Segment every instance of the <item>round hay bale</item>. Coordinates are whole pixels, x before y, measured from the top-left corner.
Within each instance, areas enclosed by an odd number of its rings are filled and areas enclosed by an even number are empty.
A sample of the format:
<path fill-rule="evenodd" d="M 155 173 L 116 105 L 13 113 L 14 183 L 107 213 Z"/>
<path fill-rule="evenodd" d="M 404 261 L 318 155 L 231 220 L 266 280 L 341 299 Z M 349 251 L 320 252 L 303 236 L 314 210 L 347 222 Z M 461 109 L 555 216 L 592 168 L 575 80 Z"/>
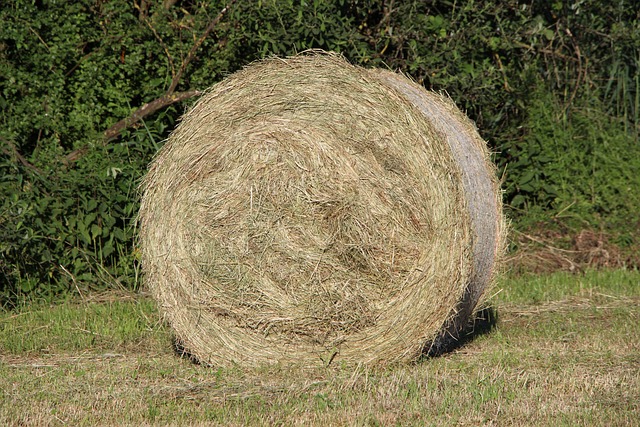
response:
<path fill-rule="evenodd" d="M 471 123 L 447 98 L 431 93 L 398 74 L 352 66 L 338 55 L 317 52 L 285 59 L 270 59 L 255 63 L 215 85 L 186 115 L 153 161 L 142 185 L 139 237 L 146 283 L 185 349 L 202 363 L 227 366 L 235 364 L 252 366 L 277 363 L 314 365 L 336 361 L 371 364 L 414 360 L 424 353 L 447 348 L 463 328 L 490 282 L 503 241 L 503 224 L 499 188 L 486 146 Z"/>

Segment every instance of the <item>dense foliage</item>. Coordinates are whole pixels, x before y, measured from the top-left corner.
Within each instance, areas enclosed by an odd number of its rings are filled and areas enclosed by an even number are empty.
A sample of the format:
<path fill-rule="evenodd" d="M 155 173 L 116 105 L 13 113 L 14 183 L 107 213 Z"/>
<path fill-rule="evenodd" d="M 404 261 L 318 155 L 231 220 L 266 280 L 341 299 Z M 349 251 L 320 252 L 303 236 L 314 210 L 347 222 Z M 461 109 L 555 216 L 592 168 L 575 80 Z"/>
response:
<path fill-rule="evenodd" d="M 250 0 L 222 1 L 79 0 L 75 2 L 10 0 L 0 5 L 0 297 L 5 304 L 19 294 L 48 297 L 69 289 L 112 286 L 134 287 L 138 284 L 134 228 L 138 197 L 137 185 L 147 165 L 197 91 L 203 90 L 251 61 L 270 55 L 289 55 L 311 48 L 339 51 L 355 64 L 397 67 L 430 89 L 445 90 L 473 118 L 493 149 L 504 180 L 505 199 L 517 226 L 548 218 L 561 219 L 575 225 L 610 230 L 623 236 L 628 243 L 638 238 L 636 230 L 628 230 L 640 205 L 640 50 L 640 8 L 635 0 L 605 1 L 498 1 Z M 182 95 L 182 102 L 169 102 L 107 139 L 103 133 L 142 106 L 162 97 Z"/>

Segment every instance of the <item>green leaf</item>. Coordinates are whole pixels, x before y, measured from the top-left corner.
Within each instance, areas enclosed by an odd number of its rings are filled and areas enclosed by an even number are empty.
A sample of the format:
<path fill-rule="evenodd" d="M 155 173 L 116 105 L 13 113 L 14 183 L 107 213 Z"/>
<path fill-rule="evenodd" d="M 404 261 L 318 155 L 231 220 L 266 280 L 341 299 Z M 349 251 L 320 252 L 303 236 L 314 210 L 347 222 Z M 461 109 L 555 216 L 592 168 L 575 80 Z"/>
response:
<path fill-rule="evenodd" d="M 96 224 L 93 224 L 91 227 L 91 232 L 93 239 L 97 238 L 98 237 L 102 234 L 102 228 Z"/>
<path fill-rule="evenodd" d="M 80 231 L 80 233 L 81 241 L 87 245 L 91 244 L 92 240 L 89 233 L 86 229 L 84 229 Z"/>
<path fill-rule="evenodd" d="M 20 287 L 22 292 L 27 293 L 32 292 L 35 287 L 35 282 L 32 280 L 27 280 L 29 279 L 25 280 L 20 281 Z"/>
<path fill-rule="evenodd" d="M 87 211 L 90 211 L 88 212 L 95 210 L 98 204 L 96 200 L 94 199 L 90 199 L 87 205 Z"/>
<path fill-rule="evenodd" d="M 520 188 L 532 181 L 536 175 L 536 172 L 533 170 L 527 170 L 518 180 L 518 184 Z"/>
<path fill-rule="evenodd" d="M 102 250 L 102 256 L 103 258 L 107 258 L 114 252 L 114 248 L 111 240 L 109 240 L 103 245 Z"/>
<path fill-rule="evenodd" d="M 528 183 L 526 184 L 518 186 L 521 192 L 529 193 L 533 193 L 535 189 L 534 186 Z"/>
<path fill-rule="evenodd" d="M 85 216 L 84 221 L 84 222 L 88 227 L 88 225 L 93 223 L 95 220 L 97 216 L 97 213 L 93 212 Z"/>
<path fill-rule="evenodd" d="M 125 236 L 121 228 L 114 228 L 113 231 L 113 235 L 120 241 L 125 241 Z"/>
<path fill-rule="evenodd" d="M 546 28 L 543 30 L 543 34 L 547 40 L 551 41 L 554 40 L 555 36 L 555 35 L 554 31 L 548 28 Z"/>
<path fill-rule="evenodd" d="M 523 195 L 517 194 L 512 200 L 510 204 L 511 206 L 516 208 L 520 207 L 524 205 L 526 199 L 525 198 Z"/>

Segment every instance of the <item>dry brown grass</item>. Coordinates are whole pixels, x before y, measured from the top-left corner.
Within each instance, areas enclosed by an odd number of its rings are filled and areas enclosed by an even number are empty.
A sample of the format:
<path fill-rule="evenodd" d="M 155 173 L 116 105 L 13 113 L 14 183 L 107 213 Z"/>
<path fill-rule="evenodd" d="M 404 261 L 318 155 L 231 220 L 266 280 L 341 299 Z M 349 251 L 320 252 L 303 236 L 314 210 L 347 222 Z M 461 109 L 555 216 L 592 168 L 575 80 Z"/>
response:
<path fill-rule="evenodd" d="M 287 363 L 317 365 L 340 361 L 371 364 L 414 360 L 431 347 L 443 347 L 462 330 L 493 276 L 495 259 L 502 250 L 503 229 L 498 187 L 485 145 L 469 121 L 448 99 L 428 92 L 398 74 L 352 67 L 339 56 L 314 53 L 287 59 L 273 59 L 256 63 L 212 88 L 185 117 L 152 164 L 143 186 L 144 192 L 140 213 L 140 237 L 146 281 L 186 350 L 205 363 L 224 366 Z"/>
<path fill-rule="evenodd" d="M 545 273 L 562 270 L 573 272 L 580 272 L 588 269 L 629 268 L 640 268 L 640 249 L 637 244 L 626 245 L 622 247 L 614 242 L 612 236 L 603 231 L 596 231 L 588 228 L 576 230 L 565 227 L 556 222 L 552 224 L 537 224 L 525 232 L 515 230 L 512 234 L 513 245 L 518 249 L 507 256 L 505 262 L 514 273 Z"/>

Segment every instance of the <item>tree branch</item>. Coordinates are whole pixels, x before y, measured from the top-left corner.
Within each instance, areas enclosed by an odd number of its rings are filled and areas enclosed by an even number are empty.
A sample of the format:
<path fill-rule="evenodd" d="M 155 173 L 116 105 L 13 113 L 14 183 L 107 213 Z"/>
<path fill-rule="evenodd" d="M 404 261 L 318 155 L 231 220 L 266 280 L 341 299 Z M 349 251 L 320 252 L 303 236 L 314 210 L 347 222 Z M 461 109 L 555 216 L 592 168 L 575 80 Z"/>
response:
<path fill-rule="evenodd" d="M 7 146 L 2 146 L 2 152 L 6 155 L 15 157 L 22 165 L 34 172 L 40 175 L 43 175 L 43 172 L 24 158 L 19 152 L 14 144 L 9 140 L 5 138 L 0 136 L 0 140 Z"/>
<path fill-rule="evenodd" d="M 146 20 L 150 4 L 150 0 L 141 0 L 139 5 L 134 0 L 134 7 L 139 10 L 139 20 L 142 21 Z"/>
<path fill-rule="evenodd" d="M 119 121 L 108 128 L 103 135 L 103 144 L 105 144 L 119 135 L 121 131 L 131 126 L 146 116 L 151 114 L 174 103 L 182 101 L 202 94 L 202 92 L 197 90 L 182 92 L 171 94 L 166 94 L 146 104 L 141 107 L 128 117 Z M 65 159 L 67 163 L 75 162 L 87 152 L 89 147 L 86 146 L 73 151 L 66 155 Z"/>
<path fill-rule="evenodd" d="M 188 53 L 186 58 L 182 63 L 177 73 L 172 80 L 171 84 L 167 92 L 169 94 L 175 90 L 179 82 L 189 63 L 194 59 L 196 52 L 207 37 L 232 6 L 237 0 L 231 0 L 209 24 L 199 39 L 194 44 Z"/>
<path fill-rule="evenodd" d="M 182 101 L 201 94 L 203 92 L 196 90 L 191 91 L 170 94 L 166 94 L 146 104 L 145 104 L 128 117 L 119 121 L 107 129 L 104 133 L 104 143 L 118 136 L 121 131 L 131 126 L 146 116 L 174 103 Z"/>
<path fill-rule="evenodd" d="M 198 90 L 174 93 L 179 83 L 181 78 L 190 62 L 194 59 L 197 51 L 207 37 L 228 11 L 237 0 L 230 0 L 227 4 L 209 24 L 203 33 L 194 44 L 183 61 L 179 69 L 173 76 L 170 86 L 164 95 L 144 105 L 138 109 L 128 117 L 124 118 L 108 128 L 103 135 L 103 144 L 105 144 L 119 135 L 121 131 L 130 127 L 143 118 L 171 104 L 182 101 L 201 94 L 202 92 Z M 87 146 L 74 150 L 65 156 L 65 163 L 69 164 L 76 161 L 89 151 L 89 147 Z M 176 2 L 168 0 L 162 4 L 169 7 Z"/>

